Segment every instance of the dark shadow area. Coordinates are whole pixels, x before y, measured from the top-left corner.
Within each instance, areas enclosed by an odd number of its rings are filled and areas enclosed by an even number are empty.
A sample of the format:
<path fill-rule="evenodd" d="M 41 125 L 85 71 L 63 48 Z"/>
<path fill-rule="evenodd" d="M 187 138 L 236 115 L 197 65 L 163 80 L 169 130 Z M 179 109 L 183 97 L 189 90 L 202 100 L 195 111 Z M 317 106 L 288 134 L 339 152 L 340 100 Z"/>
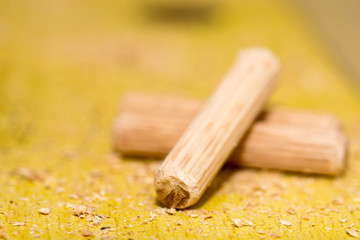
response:
<path fill-rule="evenodd" d="M 163 159 L 158 158 L 154 157 L 143 157 L 127 155 L 122 154 L 118 151 L 114 149 L 113 152 L 116 156 L 118 158 L 125 162 L 137 162 L 146 163 L 157 162 L 161 162 Z"/>
<path fill-rule="evenodd" d="M 217 193 L 224 183 L 226 183 L 229 178 L 235 173 L 237 169 L 235 169 L 229 165 L 226 164 L 215 178 L 209 187 L 205 192 L 198 202 L 194 205 L 188 208 L 191 209 L 197 209 L 202 207 L 211 197 Z"/>

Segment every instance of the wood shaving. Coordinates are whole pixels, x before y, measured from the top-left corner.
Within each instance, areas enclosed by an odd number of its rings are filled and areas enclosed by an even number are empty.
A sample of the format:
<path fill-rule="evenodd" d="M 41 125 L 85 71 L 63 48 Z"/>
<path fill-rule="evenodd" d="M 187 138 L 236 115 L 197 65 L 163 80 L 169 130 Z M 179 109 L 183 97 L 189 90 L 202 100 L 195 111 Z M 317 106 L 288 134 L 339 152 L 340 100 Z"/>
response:
<path fill-rule="evenodd" d="M 253 222 L 247 220 L 235 218 L 233 218 L 231 219 L 235 226 L 239 228 L 245 226 L 253 226 Z"/>
<path fill-rule="evenodd" d="M 340 219 L 339 221 L 340 223 L 344 223 L 348 221 L 345 219 Z"/>
<path fill-rule="evenodd" d="M 48 208 L 40 208 L 38 211 L 38 213 L 45 215 L 51 214 L 50 213 L 50 209 Z"/>
<path fill-rule="evenodd" d="M 291 226 L 292 224 L 290 221 L 282 219 L 279 220 L 280 224 L 281 224 L 285 226 Z"/>
<path fill-rule="evenodd" d="M 354 237 L 358 238 L 359 236 L 359 234 L 358 234 L 356 229 L 351 229 L 347 228 L 346 231 L 346 233 L 353 237 Z"/>
<path fill-rule="evenodd" d="M 196 218 L 200 215 L 196 214 L 193 213 L 189 215 L 191 218 Z"/>

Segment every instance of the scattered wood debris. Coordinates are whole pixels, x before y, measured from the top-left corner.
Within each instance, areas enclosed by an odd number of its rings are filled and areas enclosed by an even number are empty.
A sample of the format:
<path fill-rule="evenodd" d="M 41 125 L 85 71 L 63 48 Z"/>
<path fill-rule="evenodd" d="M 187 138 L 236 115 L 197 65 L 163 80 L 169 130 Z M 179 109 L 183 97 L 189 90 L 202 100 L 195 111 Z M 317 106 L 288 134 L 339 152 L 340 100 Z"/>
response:
<path fill-rule="evenodd" d="M 48 208 L 40 208 L 38 211 L 39 214 L 46 215 L 50 214 L 50 209 Z"/>
<path fill-rule="evenodd" d="M 81 233 L 82 236 L 87 237 L 92 237 L 95 235 L 89 230 L 83 230 Z"/>
<path fill-rule="evenodd" d="M 245 226 L 253 226 L 253 222 L 247 220 L 235 218 L 233 218 L 231 219 L 235 226 L 239 228 Z"/>
<path fill-rule="evenodd" d="M 291 226 L 292 225 L 291 221 L 286 220 L 282 219 L 279 220 L 280 224 L 281 224 L 285 226 Z"/>
<path fill-rule="evenodd" d="M 358 238 L 359 237 L 358 230 L 356 229 L 351 229 L 347 228 L 346 231 L 346 233 L 353 237 Z"/>

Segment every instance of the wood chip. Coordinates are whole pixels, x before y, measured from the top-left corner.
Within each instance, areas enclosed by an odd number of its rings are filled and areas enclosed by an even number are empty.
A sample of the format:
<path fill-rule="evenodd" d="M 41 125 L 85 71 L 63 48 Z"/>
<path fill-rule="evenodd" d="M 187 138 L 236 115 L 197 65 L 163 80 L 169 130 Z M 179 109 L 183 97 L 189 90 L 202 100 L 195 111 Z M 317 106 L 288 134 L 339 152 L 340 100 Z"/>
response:
<path fill-rule="evenodd" d="M 296 210 L 294 208 L 290 208 L 286 210 L 287 213 L 293 215 L 297 214 L 296 213 Z"/>
<path fill-rule="evenodd" d="M 304 220 L 309 220 L 310 218 L 310 216 L 308 215 L 304 215 L 300 218 Z"/>
<path fill-rule="evenodd" d="M 72 210 L 72 214 L 75 216 L 79 216 L 78 217 L 88 214 L 90 214 L 91 211 L 90 210 L 87 206 L 81 205 L 77 205 L 79 206 L 75 206 Z"/>
<path fill-rule="evenodd" d="M 150 212 L 150 219 L 147 221 L 152 221 L 156 218 L 156 214 L 154 214 L 151 210 Z"/>
<path fill-rule="evenodd" d="M 282 219 L 280 219 L 279 223 L 280 221 L 280 224 L 287 226 L 291 226 L 292 224 L 290 221 Z"/>
<path fill-rule="evenodd" d="M 50 209 L 48 208 L 40 208 L 38 211 L 38 213 L 45 215 L 51 214 L 50 213 Z"/>
<path fill-rule="evenodd" d="M 264 230 L 260 229 L 256 229 L 256 231 L 255 229 L 256 233 L 261 234 L 262 234 L 262 235 L 266 233 Z"/>
<path fill-rule="evenodd" d="M 358 238 L 359 236 L 359 234 L 358 234 L 356 229 L 351 229 L 347 228 L 346 231 L 346 233 L 353 237 L 354 237 Z"/>
<path fill-rule="evenodd" d="M 86 237 L 90 237 L 94 236 L 92 232 L 89 230 L 83 230 L 81 233 L 82 236 Z"/>
<path fill-rule="evenodd" d="M 233 218 L 230 220 L 232 220 L 235 226 L 239 228 L 245 226 L 253 226 L 253 222 L 247 220 L 241 219 Z"/>
<path fill-rule="evenodd" d="M 334 199 L 330 202 L 334 205 L 342 205 L 344 202 L 343 198 L 336 198 Z"/>
<path fill-rule="evenodd" d="M 316 211 L 315 209 L 310 209 L 308 210 L 304 213 L 308 214 L 312 213 Z"/>
<path fill-rule="evenodd" d="M 276 233 L 272 233 L 271 232 L 270 237 L 275 238 L 279 238 L 282 236 L 280 234 Z"/>
<path fill-rule="evenodd" d="M 15 222 L 11 225 L 16 226 L 24 226 L 25 224 L 25 222 Z"/>
<path fill-rule="evenodd" d="M 348 221 L 345 219 L 340 219 L 339 222 L 344 223 Z"/>

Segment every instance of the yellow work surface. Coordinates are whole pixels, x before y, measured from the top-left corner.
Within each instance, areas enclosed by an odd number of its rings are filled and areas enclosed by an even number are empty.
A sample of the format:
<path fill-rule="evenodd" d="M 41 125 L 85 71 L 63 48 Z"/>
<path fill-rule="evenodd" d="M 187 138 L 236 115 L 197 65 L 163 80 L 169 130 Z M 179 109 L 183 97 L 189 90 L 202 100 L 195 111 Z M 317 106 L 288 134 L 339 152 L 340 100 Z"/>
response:
<path fill-rule="evenodd" d="M 80 239 L 87 238 L 110 239 L 237 239 L 271 238 L 294 239 L 345 239 L 357 234 L 356 229 L 360 229 L 360 127 L 360 105 L 351 82 L 327 47 L 321 36 L 298 10 L 297 6 L 281 1 L 260 0 L 199 2 L 198 13 L 186 13 L 190 17 L 167 16 L 166 8 L 177 8 L 163 1 L 150 1 L 41 0 L 37 1 L 1 0 L 0 8 L 0 239 Z M 111 128 L 121 96 L 128 91 L 136 91 L 169 94 L 205 99 L 230 66 L 238 50 L 249 46 L 266 46 L 278 55 L 282 65 L 281 82 L 269 102 L 270 106 L 305 109 L 330 112 L 339 117 L 344 123 L 349 140 L 348 165 L 343 176 L 336 178 L 254 169 L 223 169 L 198 204 L 190 209 L 175 212 L 167 210 L 157 202 L 152 183 L 154 172 L 160 164 L 160 160 L 123 159 L 112 153 Z M 247 221 L 249 226 L 235 227 L 232 217 Z"/>

